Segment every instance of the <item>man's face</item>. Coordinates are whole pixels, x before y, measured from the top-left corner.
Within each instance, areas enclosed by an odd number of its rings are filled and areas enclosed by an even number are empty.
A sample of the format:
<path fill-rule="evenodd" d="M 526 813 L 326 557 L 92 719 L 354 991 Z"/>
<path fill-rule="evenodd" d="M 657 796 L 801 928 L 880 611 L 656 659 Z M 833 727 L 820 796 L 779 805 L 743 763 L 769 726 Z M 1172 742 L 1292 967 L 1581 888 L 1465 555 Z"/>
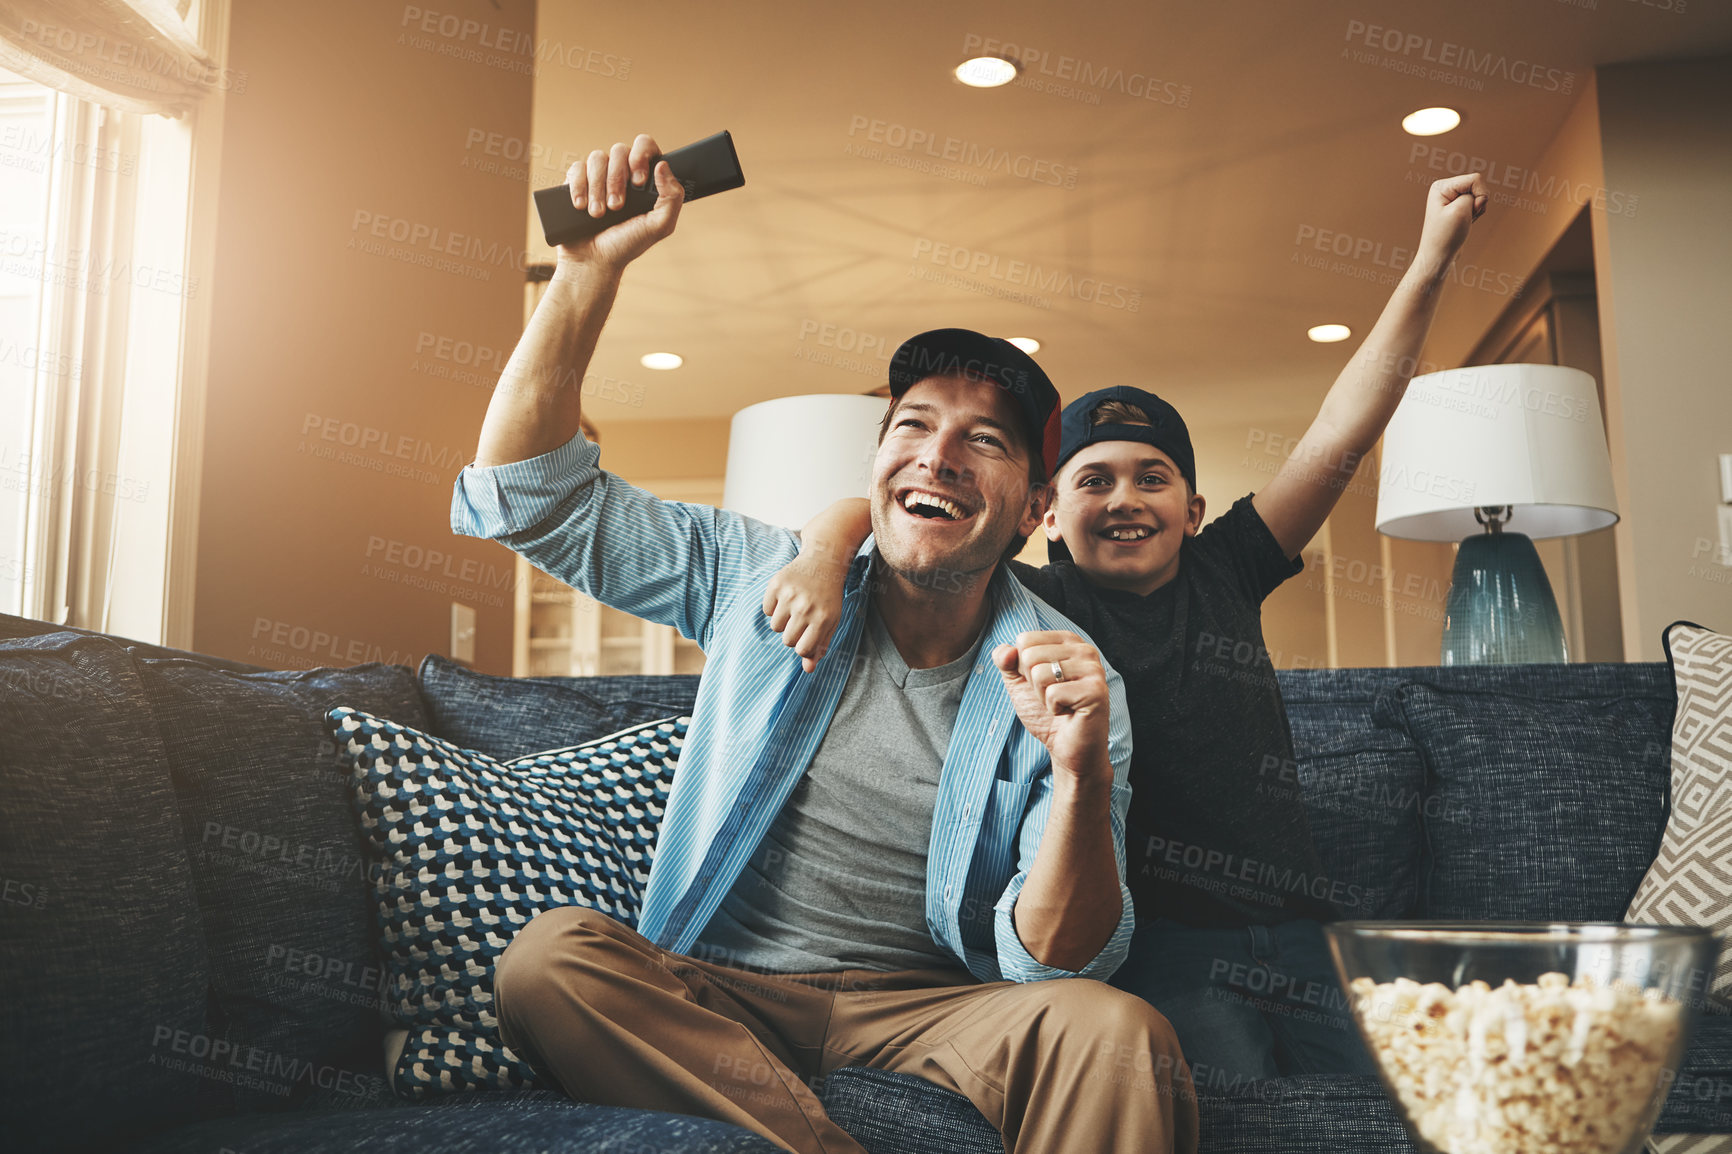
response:
<path fill-rule="evenodd" d="M 898 402 L 875 458 L 870 506 L 877 551 L 891 569 L 904 575 L 977 574 L 991 571 L 1015 536 L 1031 534 L 1039 524 L 1045 489 L 1029 484 L 1029 464 L 1016 406 L 1002 388 L 990 382 L 954 376 L 928 378 L 910 387 Z M 960 592 L 960 585 L 933 582 L 931 587 Z"/>
<path fill-rule="evenodd" d="M 1063 539 L 1079 569 L 1097 585 L 1145 594 L 1171 580 L 1177 572 L 1180 547 L 1185 537 L 1197 533 L 1205 509 L 1202 497 L 1193 495 L 1178 468 L 1164 451 L 1135 441 L 1104 441 L 1084 447 L 1065 463 L 1055 480 L 1053 500 L 1043 519 L 1048 539 Z"/>

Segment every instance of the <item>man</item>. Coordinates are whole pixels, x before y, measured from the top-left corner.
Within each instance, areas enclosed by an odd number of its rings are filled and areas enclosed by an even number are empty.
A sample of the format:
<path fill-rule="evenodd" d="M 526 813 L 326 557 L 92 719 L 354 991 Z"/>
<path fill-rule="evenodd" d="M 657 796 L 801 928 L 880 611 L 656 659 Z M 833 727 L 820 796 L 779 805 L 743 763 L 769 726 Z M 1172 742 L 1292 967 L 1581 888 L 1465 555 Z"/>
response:
<path fill-rule="evenodd" d="M 579 435 L 580 382 L 627 264 L 674 230 L 684 193 L 658 160 L 656 208 L 568 248 L 491 401 L 475 462 L 457 478 L 453 530 L 498 539 L 605 603 L 677 627 L 709 656 L 636 932 L 596 911 L 565 907 L 536 917 L 500 959 L 495 1009 L 507 1044 L 574 1097 L 732 1120 L 798 1152 L 863 1150 L 826 1116 L 809 1083 L 847 1064 L 912 1073 L 967 1096 L 1001 1130 L 1007 1152 L 1194 1150 L 1197 1114 L 1187 1071 L 1165 1019 L 1144 1002 L 1103 983 L 1122 959 L 1134 921 L 1122 863 L 1129 733 L 1121 682 L 1067 621 L 1006 578 L 1001 563 L 1040 522 L 1058 396 L 1037 365 L 1006 342 L 958 329 L 921 334 L 898 351 L 872 484 L 873 537 L 851 570 L 837 641 L 810 677 L 760 610 L 767 580 L 798 553 L 796 535 L 715 509 L 661 502 L 598 469 L 599 451 Z M 651 176 L 656 142 L 642 135 L 572 168 L 573 201 L 598 216 Z"/>

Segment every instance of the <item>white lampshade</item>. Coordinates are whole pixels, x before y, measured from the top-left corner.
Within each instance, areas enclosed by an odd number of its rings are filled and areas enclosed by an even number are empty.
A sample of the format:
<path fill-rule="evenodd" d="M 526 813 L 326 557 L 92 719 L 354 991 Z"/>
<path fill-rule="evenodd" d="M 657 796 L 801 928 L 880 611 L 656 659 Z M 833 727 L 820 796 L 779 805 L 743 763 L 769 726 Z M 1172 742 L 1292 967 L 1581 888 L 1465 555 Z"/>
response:
<path fill-rule="evenodd" d="M 867 497 L 880 423 L 889 400 L 872 396 L 829 394 L 787 397 L 756 404 L 740 410 L 732 419 L 723 503 L 724 508 L 788 528 L 799 529 L 816 514 L 841 497 Z"/>
<path fill-rule="evenodd" d="M 1452 542 L 1483 532 L 1473 513 L 1476 507 L 1513 506 L 1507 529 L 1536 539 L 1585 533 L 1618 521 L 1608 453 L 1594 378 L 1582 370 L 1550 365 L 1502 364 L 1429 373 L 1413 379 L 1384 436 L 1375 528 L 1389 537 Z"/>

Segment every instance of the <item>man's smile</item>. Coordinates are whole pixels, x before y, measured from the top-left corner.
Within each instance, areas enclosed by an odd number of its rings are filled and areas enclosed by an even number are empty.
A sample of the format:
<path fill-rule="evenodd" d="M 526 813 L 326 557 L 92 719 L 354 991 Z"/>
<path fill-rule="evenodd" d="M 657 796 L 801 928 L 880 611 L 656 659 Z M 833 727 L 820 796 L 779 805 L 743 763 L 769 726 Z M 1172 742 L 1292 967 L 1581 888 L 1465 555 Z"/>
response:
<path fill-rule="evenodd" d="M 975 510 L 969 502 L 958 496 L 947 496 L 929 489 L 909 488 L 900 491 L 897 495 L 897 503 L 909 516 L 928 521 L 955 522 L 967 521 L 974 516 Z"/>

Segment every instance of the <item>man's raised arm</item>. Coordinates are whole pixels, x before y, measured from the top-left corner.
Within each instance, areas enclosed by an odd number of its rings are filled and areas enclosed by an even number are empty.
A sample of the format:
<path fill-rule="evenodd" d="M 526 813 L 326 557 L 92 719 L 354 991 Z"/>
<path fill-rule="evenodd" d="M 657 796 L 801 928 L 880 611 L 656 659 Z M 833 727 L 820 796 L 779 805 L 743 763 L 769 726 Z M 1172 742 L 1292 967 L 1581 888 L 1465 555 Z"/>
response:
<path fill-rule="evenodd" d="M 585 162 L 573 164 L 567 175 L 574 203 L 596 217 L 623 204 L 627 182 L 640 186 L 653 175 L 658 198 L 651 212 L 617 223 L 592 238 L 559 248 L 555 273 L 501 376 L 485 415 L 474 464 L 485 467 L 525 460 L 548 452 L 570 441 L 580 430 L 581 385 L 627 264 L 674 230 L 685 194 L 651 137 L 640 133 L 630 146 L 616 142 L 609 151 L 593 150 Z"/>
<path fill-rule="evenodd" d="M 647 135 L 593 154 L 567 177 L 575 200 L 595 216 L 622 202 L 628 181 L 654 174 L 658 198 L 650 213 L 618 222 L 587 241 L 561 248 L 555 275 L 500 379 L 486 413 L 475 463 L 462 469 L 453 484 L 452 532 L 500 541 L 544 572 L 608 606 L 672 627 L 706 646 L 717 609 L 750 574 L 749 557 L 778 567 L 795 556 L 793 534 L 710 508 L 664 501 L 599 469 L 599 448 L 580 436 L 580 387 L 626 265 L 672 231 L 685 195 Z"/>

